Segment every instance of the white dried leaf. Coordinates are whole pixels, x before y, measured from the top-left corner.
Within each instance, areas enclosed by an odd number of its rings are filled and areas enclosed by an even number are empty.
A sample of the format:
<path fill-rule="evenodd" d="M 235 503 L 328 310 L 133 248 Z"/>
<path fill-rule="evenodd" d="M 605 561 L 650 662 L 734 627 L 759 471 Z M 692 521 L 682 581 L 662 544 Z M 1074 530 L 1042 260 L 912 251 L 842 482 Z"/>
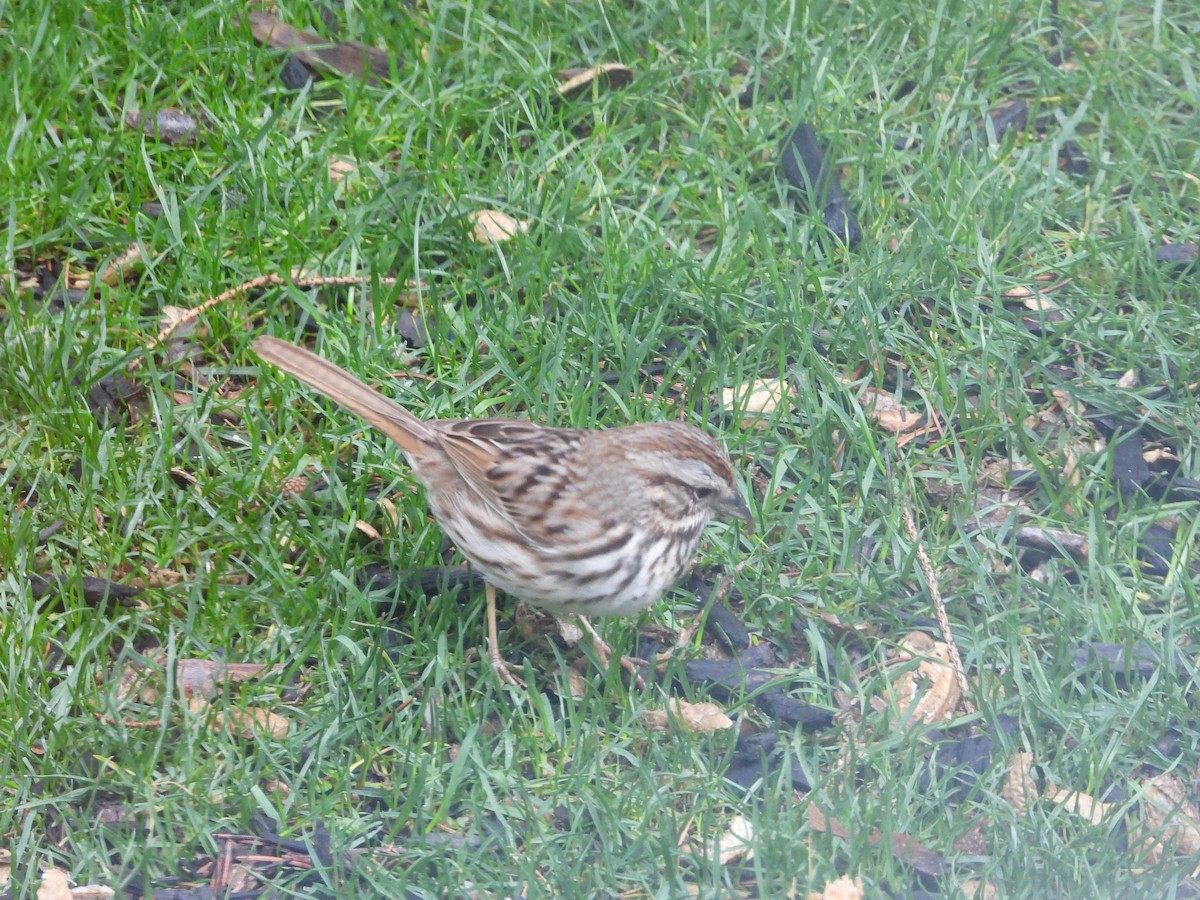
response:
<path fill-rule="evenodd" d="M 759 379 L 736 387 L 724 389 L 722 393 L 722 408 L 733 412 L 742 414 L 740 426 L 762 428 L 766 426 L 765 418 L 774 412 L 784 400 L 795 396 L 795 389 L 783 379 Z"/>
<path fill-rule="evenodd" d="M 734 861 L 743 859 L 748 860 L 753 856 L 753 847 L 754 829 L 750 820 L 738 814 L 729 823 L 724 834 L 720 838 L 718 842 L 718 860 L 721 865 L 726 865 Z"/>
<path fill-rule="evenodd" d="M 517 220 L 497 210 L 486 209 L 473 212 L 470 217 L 473 224 L 472 237 L 475 241 L 480 243 L 501 242 L 506 241 L 517 235 L 528 231 L 529 225 L 527 221 Z"/>

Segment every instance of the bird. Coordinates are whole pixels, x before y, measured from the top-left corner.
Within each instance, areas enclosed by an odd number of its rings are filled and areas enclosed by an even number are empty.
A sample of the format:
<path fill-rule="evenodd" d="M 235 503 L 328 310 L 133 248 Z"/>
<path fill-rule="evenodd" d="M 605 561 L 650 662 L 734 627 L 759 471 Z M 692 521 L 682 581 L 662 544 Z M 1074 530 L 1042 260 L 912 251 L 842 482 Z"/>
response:
<path fill-rule="evenodd" d="M 632 615 L 657 601 L 689 567 L 706 525 L 714 519 L 743 521 L 753 531 L 752 513 L 739 487 L 727 452 L 703 430 L 682 422 L 639 423 L 607 428 L 560 428 L 509 418 L 421 419 L 333 363 L 293 343 L 264 335 L 252 343 L 257 356 L 347 409 L 391 439 L 401 449 L 416 479 L 425 487 L 431 515 L 485 583 L 488 644 L 486 656 L 502 683 L 524 686 L 500 655 L 496 621 L 496 589 L 555 614 L 575 614 L 591 637 L 604 666 L 612 654 L 586 617 L 594 615 Z"/>

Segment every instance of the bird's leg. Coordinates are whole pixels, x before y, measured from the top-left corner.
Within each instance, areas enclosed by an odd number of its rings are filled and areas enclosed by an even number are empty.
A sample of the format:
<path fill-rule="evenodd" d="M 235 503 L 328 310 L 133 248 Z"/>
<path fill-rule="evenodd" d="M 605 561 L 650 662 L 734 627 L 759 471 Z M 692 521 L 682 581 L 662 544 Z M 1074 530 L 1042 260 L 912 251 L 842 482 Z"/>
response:
<path fill-rule="evenodd" d="M 501 682 L 522 688 L 526 686 L 523 680 L 514 674 L 509 666 L 505 663 L 500 655 L 496 617 L 496 592 L 494 586 L 485 582 L 486 611 L 487 616 L 488 644 L 487 657 Z"/>
<path fill-rule="evenodd" d="M 586 616 L 578 615 L 574 617 L 579 621 L 580 625 L 592 638 L 595 650 L 603 667 L 607 670 L 610 665 L 613 654 L 612 648 L 601 638 Z M 645 689 L 645 682 L 636 663 L 629 657 L 621 656 L 619 660 L 620 665 L 631 675 L 638 689 Z"/>

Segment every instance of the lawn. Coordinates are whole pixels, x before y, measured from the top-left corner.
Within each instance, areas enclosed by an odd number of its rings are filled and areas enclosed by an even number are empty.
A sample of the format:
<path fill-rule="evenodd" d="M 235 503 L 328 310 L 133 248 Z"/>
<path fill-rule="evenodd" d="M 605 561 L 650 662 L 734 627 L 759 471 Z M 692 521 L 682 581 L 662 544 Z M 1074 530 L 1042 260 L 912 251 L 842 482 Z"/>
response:
<path fill-rule="evenodd" d="M 288 3 L 254 13 L 244 4 L 0 3 L 0 202 L 0 772 L 0 892 L 66 898 L 65 880 L 131 897 L 805 896 L 843 878 L 849 896 L 1170 897 L 1200 892 L 1199 544 L 1200 460 L 1200 83 L 1200 9 L 1191 3 L 1055 2 L 701 3 Z M 502 415 L 577 428 L 680 419 L 707 429 L 728 449 L 758 528 L 710 525 L 691 575 L 648 611 L 596 623 L 617 652 L 654 659 L 640 688 L 538 612 L 501 598 L 502 650 L 530 684 L 502 686 L 484 658 L 484 603 L 394 446 L 251 352 L 263 332 L 307 345 L 426 418 Z M 799 122 L 809 122 L 863 235 L 852 248 L 828 230 L 820 189 L 789 184 L 780 149 Z M 325 42 L 293 56 L 261 37 L 267 14 Z M 564 89 L 563 69 L 623 65 Z"/>

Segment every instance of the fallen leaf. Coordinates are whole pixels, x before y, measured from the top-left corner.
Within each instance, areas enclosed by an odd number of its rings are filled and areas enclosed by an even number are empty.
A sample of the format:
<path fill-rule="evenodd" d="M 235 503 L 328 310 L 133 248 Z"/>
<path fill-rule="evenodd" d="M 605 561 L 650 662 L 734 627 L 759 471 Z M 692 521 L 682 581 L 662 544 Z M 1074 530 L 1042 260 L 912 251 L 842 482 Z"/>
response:
<path fill-rule="evenodd" d="M 658 710 L 648 709 L 643 711 L 643 720 L 647 728 L 652 731 L 664 732 L 670 731 L 672 721 L 686 731 L 701 734 L 729 728 L 734 724 L 721 707 L 711 702 L 692 703 L 673 697 L 668 703 L 667 708 Z"/>
<path fill-rule="evenodd" d="M 753 852 L 752 842 L 754 837 L 754 831 L 752 823 L 742 815 L 736 815 L 729 823 L 724 833 L 718 841 L 717 853 L 719 864 L 726 865 L 737 860 L 748 860 L 752 858 Z"/>
<path fill-rule="evenodd" d="M 207 716 L 212 732 L 225 732 L 247 739 L 252 739 L 264 733 L 276 738 L 286 737 L 290 727 L 290 720 L 262 708 L 256 707 L 218 709 L 210 706 L 206 700 L 199 698 L 192 698 L 188 703 L 189 710 L 198 715 Z"/>
<path fill-rule="evenodd" d="M 1129 369 L 1116 381 L 1116 387 L 1126 390 L 1131 390 L 1137 388 L 1139 380 L 1137 370 L 1135 369 Z"/>
<path fill-rule="evenodd" d="M 1069 811 L 1079 815 L 1095 825 L 1101 824 L 1112 805 L 1102 802 L 1091 796 L 1081 792 L 1058 789 L 1047 792 L 1047 799 Z"/>
<path fill-rule="evenodd" d="M 338 183 L 342 182 L 353 176 L 357 176 L 358 172 L 358 166 L 352 161 L 334 156 L 330 156 L 328 160 L 328 172 L 331 182 Z"/>
<path fill-rule="evenodd" d="M 555 617 L 555 622 L 559 637 L 565 646 L 569 647 L 573 647 L 581 641 L 583 637 L 583 629 L 578 625 L 568 619 Z"/>
<path fill-rule="evenodd" d="M 934 641 L 921 632 L 914 632 L 899 641 L 900 649 L 919 661 L 916 669 L 907 672 L 893 684 L 901 715 L 908 720 L 933 723 L 950 719 L 961 698 L 961 692 L 951 664 L 949 646 L 943 642 Z"/>
<path fill-rule="evenodd" d="M 1200 858 L 1200 811 L 1190 802 L 1185 784 L 1177 777 L 1167 772 L 1152 778 L 1144 785 L 1141 807 L 1144 822 L 1142 848 L 1148 864 L 1157 863 L 1170 853 L 1184 857 Z"/>
<path fill-rule="evenodd" d="M 198 130 L 198 123 L 190 114 L 173 107 L 167 107 L 149 114 L 135 110 L 127 113 L 124 120 L 128 128 L 141 130 L 147 137 L 159 140 L 170 145 L 182 145 L 194 143 Z"/>
<path fill-rule="evenodd" d="M 1001 792 L 1002 798 L 1008 802 L 1018 817 L 1023 817 L 1027 812 L 1030 802 L 1038 795 L 1037 787 L 1032 778 L 1033 754 L 1025 751 L 1013 753 Z"/>
<path fill-rule="evenodd" d="M 41 881 L 37 893 L 37 900 L 71 900 L 71 891 L 69 885 L 69 876 L 65 871 L 55 868 L 49 868 L 43 872 Z"/>
<path fill-rule="evenodd" d="M 355 523 L 355 529 L 364 535 L 369 539 L 373 541 L 379 541 L 381 536 L 377 529 L 369 523 L 359 518 Z"/>
<path fill-rule="evenodd" d="M 501 212 L 489 209 L 474 212 L 469 216 L 473 224 L 472 239 L 479 243 L 501 242 L 509 240 L 514 236 L 528 231 L 528 222 L 517 220 Z"/>
<path fill-rule="evenodd" d="M 860 900 L 864 895 L 861 877 L 852 879 L 848 876 L 842 876 L 832 881 L 827 883 L 820 893 L 810 892 L 807 896 L 808 900 Z"/>
<path fill-rule="evenodd" d="M 890 394 L 875 388 L 866 388 L 859 398 L 860 404 L 869 416 L 873 420 L 885 431 L 891 434 L 900 435 L 915 431 L 922 426 L 922 417 L 911 412 L 901 405 Z"/>
<path fill-rule="evenodd" d="M 115 286 L 140 268 L 143 261 L 140 245 L 137 241 L 127 246 L 125 250 L 110 262 L 100 277 L 100 281 L 111 287 Z"/>
<path fill-rule="evenodd" d="M 219 693 L 220 686 L 227 682 L 234 683 L 251 680 L 269 668 L 264 664 L 243 664 L 201 659 L 185 658 L 177 661 L 175 671 L 176 686 L 182 696 L 187 698 L 212 697 Z"/>
<path fill-rule="evenodd" d="M 764 380 L 760 379 L 736 387 L 724 389 L 722 393 L 722 408 L 735 413 L 741 413 L 740 425 L 744 428 L 753 427 L 763 430 L 767 425 L 766 418 L 776 410 L 784 400 L 795 396 L 795 388 L 783 379 Z"/>
<path fill-rule="evenodd" d="M 350 75 L 365 80 L 368 84 L 377 85 L 389 77 L 390 69 L 388 53 L 355 41 L 335 42 L 285 24 L 272 14 L 261 10 L 252 10 L 247 15 L 252 35 L 257 42 L 288 51 L 310 68 Z"/>
<path fill-rule="evenodd" d="M 568 690 L 571 697 L 575 699 L 582 699 L 586 694 L 588 689 L 588 685 L 586 680 L 582 674 L 572 667 L 568 666 L 558 671 L 564 672 L 567 678 Z"/>

